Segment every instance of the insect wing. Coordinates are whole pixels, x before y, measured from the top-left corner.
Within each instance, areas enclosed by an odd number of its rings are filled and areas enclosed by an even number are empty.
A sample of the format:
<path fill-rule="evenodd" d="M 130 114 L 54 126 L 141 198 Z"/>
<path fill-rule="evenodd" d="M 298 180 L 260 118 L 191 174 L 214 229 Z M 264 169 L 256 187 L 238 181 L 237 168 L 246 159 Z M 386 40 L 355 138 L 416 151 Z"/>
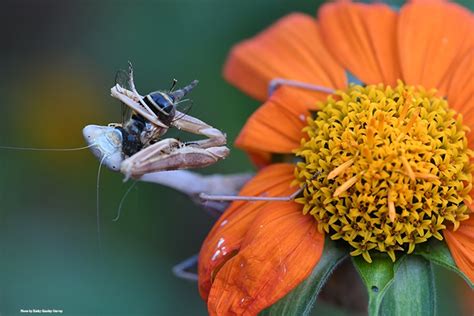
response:
<path fill-rule="evenodd" d="M 193 100 L 189 99 L 185 99 L 178 101 L 175 106 L 176 106 L 176 115 L 174 119 L 173 118 L 173 122 L 177 121 L 182 118 L 190 112 L 193 106 Z"/>
<path fill-rule="evenodd" d="M 130 71 L 127 71 L 122 69 L 117 71 L 115 78 L 115 85 L 118 85 L 117 84 L 121 87 L 128 90 L 132 90 L 131 78 L 131 74 Z M 124 124 L 130 120 L 133 112 L 131 108 L 125 104 L 126 103 L 121 102 L 121 108 L 122 124 Z"/>

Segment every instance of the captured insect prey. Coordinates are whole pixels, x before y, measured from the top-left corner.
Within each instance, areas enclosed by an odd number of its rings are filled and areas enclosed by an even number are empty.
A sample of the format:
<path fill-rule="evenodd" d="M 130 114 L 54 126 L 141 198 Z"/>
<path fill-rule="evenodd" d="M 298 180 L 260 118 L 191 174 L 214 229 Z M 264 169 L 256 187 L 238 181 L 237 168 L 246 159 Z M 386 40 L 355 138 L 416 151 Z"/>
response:
<path fill-rule="evenodd" d="M 173 80 L 173 85 L 170 91 L 157 91 L 141 96 L 136 89 L 133 80 L 133 70 L 130 64 L 128 72 L 122 71 L 118 73 L 115 86 L 111 90 L 111 95 L 122 102 L 126 110 L 121 123 L 111 123 L 107 126 L 89 125 L 83 129 L 83 135 L 93 154 L 109 169 L 123 173 L 126 178 L 138 178 L 147 173 L 160 171 L 206 167 L 228 156 L 229 150 L 226 146 L 226 135 L 219 130 L 198 119 L 177 110 L 177 106 L 190 91 L 199 83 L 196 79 L 182 89 L 172 90 L 177 82 Z M 172 127 L 191 133 L 206 136 L 207 139 L 189 142 L 185 142 L 172 138 L 161 138 Z"/>

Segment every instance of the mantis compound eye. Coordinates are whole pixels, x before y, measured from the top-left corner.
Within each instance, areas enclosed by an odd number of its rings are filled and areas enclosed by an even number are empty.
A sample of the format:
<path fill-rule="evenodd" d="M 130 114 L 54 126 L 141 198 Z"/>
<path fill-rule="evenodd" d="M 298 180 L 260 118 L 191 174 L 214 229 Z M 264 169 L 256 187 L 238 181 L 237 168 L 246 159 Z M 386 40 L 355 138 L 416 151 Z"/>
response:
<path fill-rule="evenodd" d="M 119 129 L 110 126 L 88 125 L 83 130 L 83 135 L 88 145 L 92 145 L 90 148 L 93 154 L 109 169 L 115 171 L 120 171 L 121 164 L 124 159 L 122 151 L 122 134 Z"/>

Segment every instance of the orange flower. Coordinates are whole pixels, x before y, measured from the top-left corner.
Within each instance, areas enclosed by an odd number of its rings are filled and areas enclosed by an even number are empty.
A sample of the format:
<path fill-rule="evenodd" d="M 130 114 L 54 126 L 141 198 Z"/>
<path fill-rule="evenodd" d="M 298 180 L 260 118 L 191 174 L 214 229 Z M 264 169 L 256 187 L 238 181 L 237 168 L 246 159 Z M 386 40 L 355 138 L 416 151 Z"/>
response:
<path fill-rule="evenodd" d="M 413 251 L 415 244 L 424 242 L 431 236 L 441 239 L 441 230 L 459 268 L 474 282 L 474 217 L 467 219 L 469 210 L 463 204 L 471 201 L 469 194 L 473 196 L 470 158 L 474 138 L 468 133 L 466 142 L 465 127 L 474 128 L 473 86 L 474 20 L 470 12 L 455 4 L 441 1 L 412 1 L 398 12 L 383 4 L 359 4 L 344 2 L 326 4 L 320 9 L 317 20 L 307 15 L 296 13 L 286 16 L 258 35 L 234 47 L 224 69 L 226 79 L 250 95 L 265 102 L 249 119 L 236 141 L 237 146 L 247 151 L 254 162 L 263 169 L 241 190 L 240 195 L 255 196 L 284 196 L 295 192 L 294 182 L 305 188 L 303 197 L 294 202 L 234 202 L 213 227 L 202 247 L 199 260 L 199 289 L 208 306 L 211 315 L 255 315 L 284 296 L 308 276 L 320 259 L 324 244 L 324 234 L 330 233 L 332 239 L 347 239 L 354 249 L 353 255 L 361 254 L 370 262 L 369 250 L 375 248 L 395 258 L 394 251 Z M 384 112 L 359 111 L 354 115 L 366 129 L 351 134 L 345 131 L 352 126 L 352 120 L 330 121 L 331 113 L 346 113 L 358 108 L 359 96 L 373 103 L 375 98 L 389 108 Z M 268 85 L 273 78 L 291 79 L 338 90 L 337 94 L 327 100 L 327 93 L 281 86 L 267 99 Z M 374 215 L 360 214 L 361 209 L 350 205 L 350 190 L 356 190 L 361 197 L 364 190 L 375 190 Z M 453 157 L 464 157 L 458 161 L 440 161 L 447 155 L 436 156 L 448 128 L 437 122 L 448 122 L 456 151 Z M 378 236 L 363 232 L 367 240 L 356 239 L 347 232 L 344 221 L 350 221 L 354 213 L 359 231 L 375 224 Z M 370 156 L 399 157 L 385 173 L 370 171 L 377 166 Z M 438 145 L 420 154 L 412 148 L 422 148 L 425 133 Z M 347 86 L 346 69 L 368 86 Z M 443 208 L 442 212 L 427 210 L 425 204 L 432 203 L 431 192 Z M 293 162 L 296 154 L 302 162 L 272 164 L 272 159 L 278 156 Z M 375 144 L 385 138 L 393 139 L 379 154 Z M 335 142 L 318 133 L 323 128 L 340 138 Z M 447 192 L 454 192 L 447 203 L 437 199 L 435 187 L 446 200 Z M 343 217 L 325 217 L 329 211 L 335 214 L 348 211 Z M 453 116 L 450 108 L 463 115 L 462 123 Z M 414 221 L 406 224 L 397 219 L 406 215 Z M 419 155 L 430 156 L 432 160 L 420 162 Z M 407 233 L 390 235 L 393 231 L 406 229 Z M 447 230 L 442 221 L 454 223 Z M 316 119 L 311 114 L 317 109 L 321 109 Z M 386 223 L 390 224 L 391 231 L 383 231 Z M 390 182 L 384 182 L 384 174 L 390 175 Z M 373 151 L 368 151 L 366 145 L 375 146 Z M 429 191 L 430 198 L 419 195 Z M 326 151 L 331 151 L 331 156 L 323 156 Z M 420 213 L 410 211 L 419 207 Z M 388 183 L 393 186 L 379 189 Z M 316 153 L 309 148 L 320 148 Z M 444 208 L 456 209 L 449 213 Z M 438 92 L 429 92 L 434 87 Z"/>

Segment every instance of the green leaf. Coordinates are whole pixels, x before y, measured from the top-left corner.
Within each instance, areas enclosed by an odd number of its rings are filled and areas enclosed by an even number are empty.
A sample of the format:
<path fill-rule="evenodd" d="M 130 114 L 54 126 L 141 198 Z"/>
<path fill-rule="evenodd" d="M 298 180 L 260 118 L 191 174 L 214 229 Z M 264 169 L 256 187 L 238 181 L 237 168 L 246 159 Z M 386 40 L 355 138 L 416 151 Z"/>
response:
<path fill-rule="evenodd" d="M 314 269 L 310 276 L 292 291 L 272 306 L 263 311 L 260 315 L 272 316 L 281 315 L 289 316 L 294 315 L 309 315 L 319 293 L 325 283 L 338 264 L 344 260 L 347 255 L 347 251 L 336 246 L 334 242 L 329 239 L 326 239 L 325 246 L 321 259 Z"/>
<path fill-rule="evenodd" d="M 396 316 L 415 315 L 428 315 L 426 316 L 436 315 L 436 294 L 434 281 L 433 268 L 431 263 L 422 257 L 414 255 L 407 255 L 405 259 L 399 265 L 393 282 L 384 296 L 380 310 L 380 314 L 385 316 L 398 315 Z"/>
<path fill-rule="evenodd" d="M 362 257 L 354 257 L 353 261 L 367 289 L 369 296 L 369 304 L 368 309 L 369 315 L 375 316 L 382 315 L 398 315 L 402 316 L 409 315 L 435 315 L 435 289 L 431 263 L 420 256 L 412 255 L 405 255 L 393 263 L 387 255 L 380 254 L 373 256 L 373 263 L 367 263 Z"/>
<path fill-rule="evenodd" d="M 382 302 L 383 298 L 393 281 L 395 273 L 399 265 L 404 261 L 405 257 L 398 259 L 396 263 L 393 263 L 387 255 L 379 254 L 372 255 L 373 262 L 371 263 L 366 262 L 361 256 L 353 257 L 352 260 L 361 278 L 367 289 L 369 298 L 368 309 L 369 315 L 378 315 Z"/>
<path fill-rule="evenodd" d="M 444 241 L 433 240 L 429 242 L 418 245 L 416 249 L 416 253 L 422 256 L 428 260 L 436 264 L 456 273 L 464 279 L 472 289 L 474 289 L 474 285 L 469 279 L 457 266 L 455 262 L 450 253 L 449 249 Z"/>

